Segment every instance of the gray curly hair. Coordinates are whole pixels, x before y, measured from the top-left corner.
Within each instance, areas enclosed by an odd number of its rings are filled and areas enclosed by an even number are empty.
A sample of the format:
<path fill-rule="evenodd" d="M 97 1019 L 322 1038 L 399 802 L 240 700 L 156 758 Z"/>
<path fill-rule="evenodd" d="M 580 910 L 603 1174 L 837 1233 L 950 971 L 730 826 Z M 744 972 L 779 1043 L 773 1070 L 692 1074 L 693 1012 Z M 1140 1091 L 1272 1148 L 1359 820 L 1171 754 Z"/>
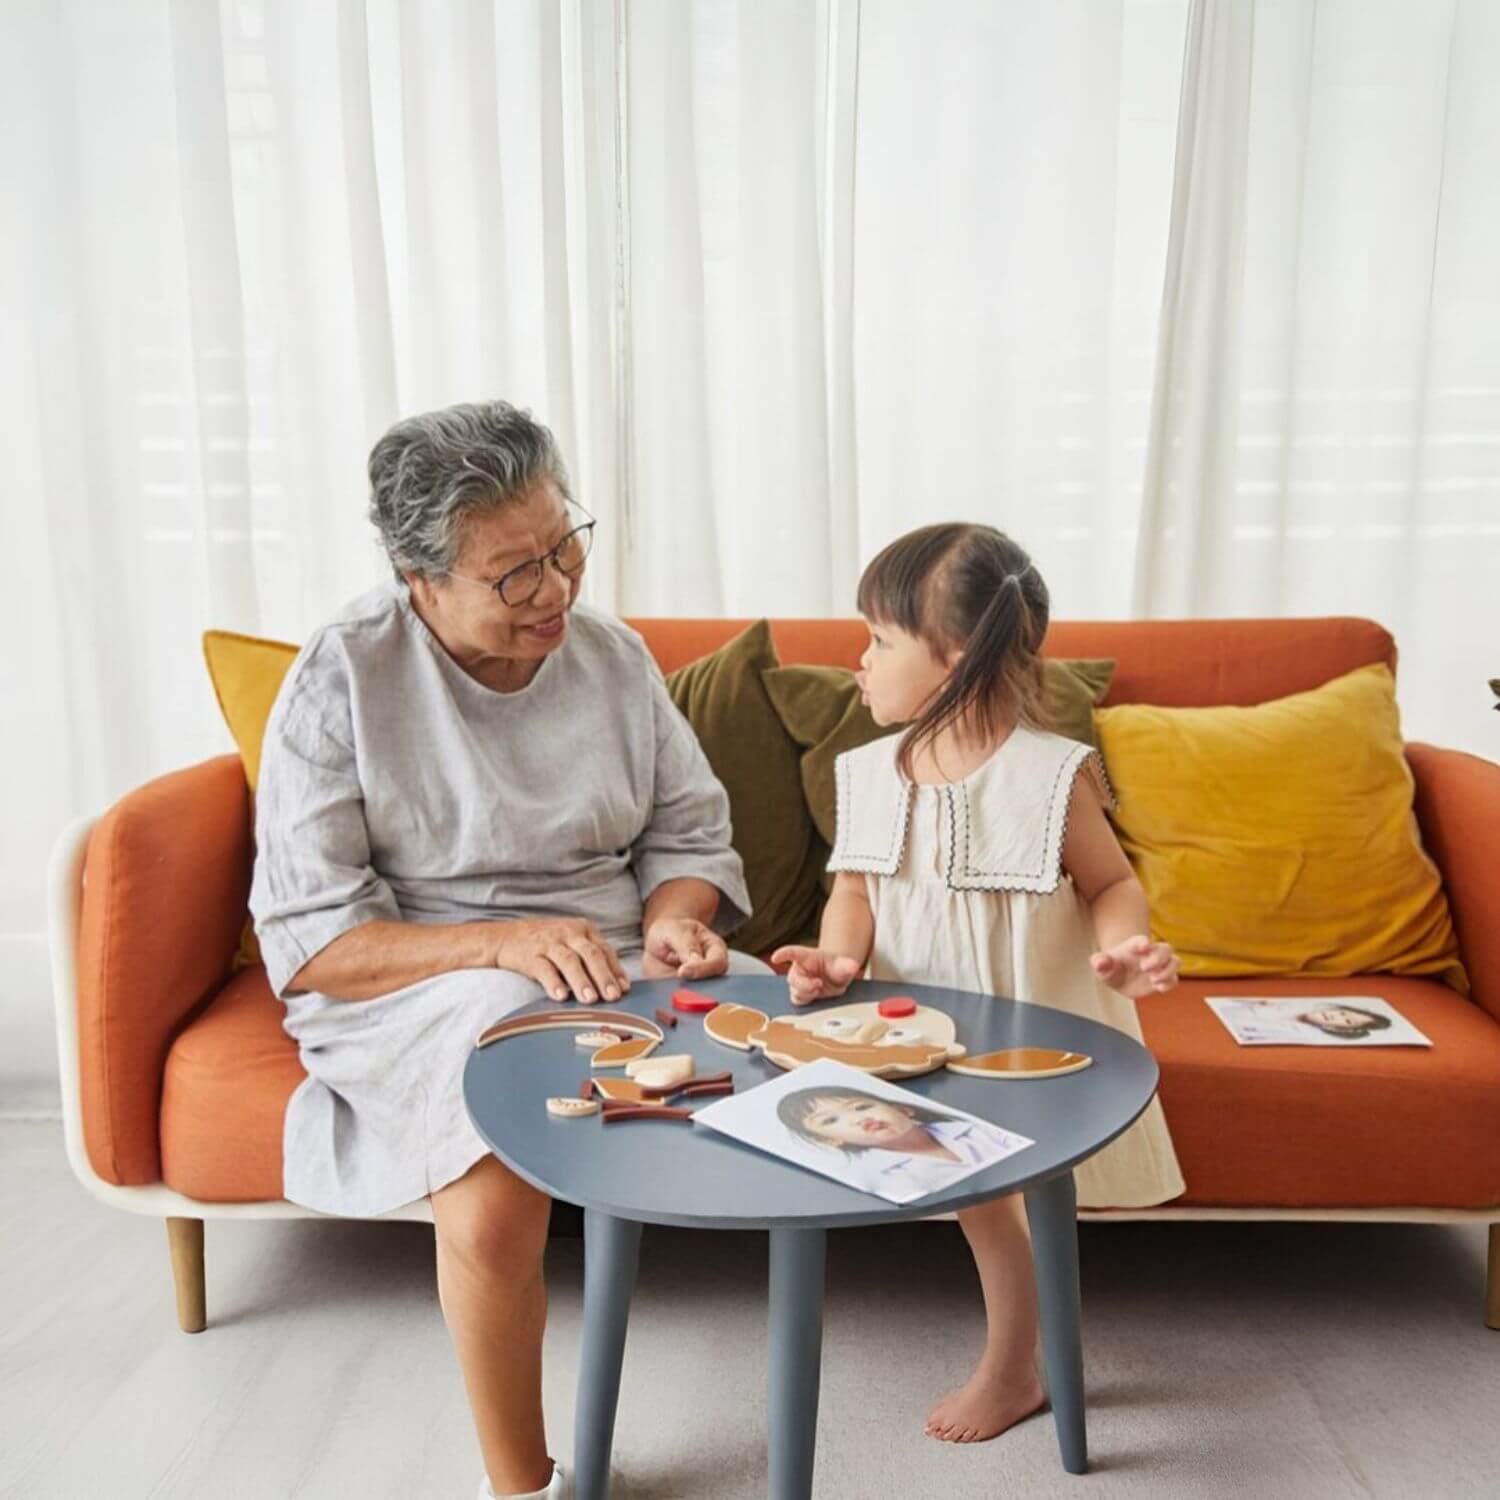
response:
<path fill-rule="evenodd" d="M 405 419 L 390 428 L 373 447 L 367 464 L 371 491 L 369 514 L 397 578 L 411 571 L 428 578 L 448 573 L 460 554 L 465 523 L 474 513 L 492 511 L 518 499 L 542 480 L 553 483 L 565 501 L 571 499 L 565 466 L 552 433 L 526 410 L 498 401 L 460 404 Z"/>

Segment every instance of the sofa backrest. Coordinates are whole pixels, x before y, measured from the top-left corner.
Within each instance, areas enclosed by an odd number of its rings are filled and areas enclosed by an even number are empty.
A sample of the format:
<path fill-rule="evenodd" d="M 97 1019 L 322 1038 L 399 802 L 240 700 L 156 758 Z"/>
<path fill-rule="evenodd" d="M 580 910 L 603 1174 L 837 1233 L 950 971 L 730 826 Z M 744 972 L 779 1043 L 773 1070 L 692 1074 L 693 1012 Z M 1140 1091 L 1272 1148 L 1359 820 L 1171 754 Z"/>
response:
<path fill-rule="evenodd" d="M 1053 623 L 1044 642 L 1045 656 L 1116 659 L 1117 666 L 1105 704 L 1143 702 L 1166 706 L 1252 705 L 1315 687 L 1362 666 L 1384 662 L 1395 672 L 1397 653 L 1393 637 L 1374 621 L 1347 617 L 1293 619 L 1154 620 Z M 856 667 L 868 634 L 859 619 L 787 619 L 771 620 L 773 637 L 783 663 Z M 753 622 L 748 620 L 641 618 L 629 621 L 642 634 L 665 673 L 721 646 Z"/>

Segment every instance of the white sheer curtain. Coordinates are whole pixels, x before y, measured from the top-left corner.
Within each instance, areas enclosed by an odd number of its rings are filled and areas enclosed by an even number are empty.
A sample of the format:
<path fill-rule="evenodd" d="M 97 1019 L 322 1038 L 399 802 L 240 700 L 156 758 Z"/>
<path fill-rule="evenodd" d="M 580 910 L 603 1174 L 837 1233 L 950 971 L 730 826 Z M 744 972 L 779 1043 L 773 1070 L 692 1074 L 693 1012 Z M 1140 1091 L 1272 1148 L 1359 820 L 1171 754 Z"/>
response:
<path fill-rule="evenodd" d="M 1218 0 L 1194 6 L 1189 38 L 1151 450 L 1132 613 L 1157 616 L 1358 614 L 1381 620 L 1397 637 L 1405 732 L 1500 758 L 1500 734 L 1484 681 L 1500 672 L 1500 151 L 1500 5 L 1473 0 Z"/>
<path fill-rule="evenodd" d="M 1061 616 L 1356 612 L 1382 618 L 1399 636 L 1409 733 L 1495 752 L 1480 689 L 1494 662 L 1500 475 L 1500 95 L 1500 7 L 1473 3 L 1192 0 L 1145 0 L 423 0 L 0 0 L 0 412 L 4 413 L 5 654 L 0 953 L 41 979 L 41 868 L 58 827 L 150 776 L 228 747 L 197 653 L 206 626 L 298 639 L 382 571 L 364 520 L 364 454 L 399 414 L 496 394 L 532 407 L 560 436 L 582 498 L 604 521 L 590 585 L 598 601 L 631 613 L 848 614 L 859 566 L 891 535 L 932 518 L 981 516 L 1016 532 L 1038 555 Z M 1249 39 L 1239 50 L 1210 45 L 1219 27 Z"/>

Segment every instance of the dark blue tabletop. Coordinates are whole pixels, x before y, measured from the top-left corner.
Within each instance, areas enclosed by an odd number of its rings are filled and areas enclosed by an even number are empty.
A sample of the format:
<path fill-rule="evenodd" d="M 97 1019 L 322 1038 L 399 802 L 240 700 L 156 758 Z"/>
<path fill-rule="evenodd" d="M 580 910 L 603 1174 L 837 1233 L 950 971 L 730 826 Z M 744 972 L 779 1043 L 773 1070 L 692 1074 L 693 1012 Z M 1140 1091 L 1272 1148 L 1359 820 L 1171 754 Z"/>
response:
<path fill-rule="evenodd" d="M 1155 1092 L 1159 1070 L 1148 1051 L 1118 1030 L 1050 1008 L 933 986 L 858 981 L 840 1001 L 794 1009 L 784 980 L 773 976 L 728 976 L 690 986 L 718 999 L 750 1005 L 773 1016 L 904 994 L 953 1016 L 959 1041 L 973 1054 L 1009 1047 L 1048 1047 L 1085 1052 L 1095 1061 L 1078 1073 L 1045 1079 L 991 1081 L 940 1071 L 893 1081 L 897 1086 L 1027 1135 L 1037 1144 L 961 1182 L 906 1205 L 891 1204 L 698 1126 L 669 1121 L 635 1121 L 604 1126 L 599 1116 L 567 1121 L 545 1112 L 549 1095 L 574 1095 L 590 1071 L 589 1056 L 565 1029 L 521 1035 L 472 1051 L 463 1076 L 466 1105 L 479 1133 L 499 1158 L 529 1182 L 558 1199 L 635 1221 L 704 1228 L 833 1227 L 922 1217 L 952 1210 L 1044 1181 L 1095 1153 L 1140 1116 Z M 738 1093 L 783 1073 L 758 1052 L 744 1053 L 707 1037 L 700 1016 L 681 1015 L 657 1054 L 692 1054 L 700 1074 L 730 1069 Z M 677 981 L 635 981 L 624 1001 L 582 1008 L 602 1024 L 621 1008 L 646 1016 L 669 1003 Z M 690 1108 L 715 1102 L 707 1098 L 682 1102 Z M 529 1009 L 555 1009 L 555 1002 L 539 1002 Z"/>

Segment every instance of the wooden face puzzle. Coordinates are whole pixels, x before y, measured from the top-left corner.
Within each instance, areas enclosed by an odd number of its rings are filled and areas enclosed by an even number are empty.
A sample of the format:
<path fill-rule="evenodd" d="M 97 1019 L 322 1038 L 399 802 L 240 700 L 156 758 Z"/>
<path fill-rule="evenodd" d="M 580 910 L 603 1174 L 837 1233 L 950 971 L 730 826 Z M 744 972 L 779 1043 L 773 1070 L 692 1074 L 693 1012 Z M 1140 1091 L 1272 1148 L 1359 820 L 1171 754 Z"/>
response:
<path fill-rule="evenodd" d="M 943 1067 L 986 1080 L 1052 1077 L 1089 1067 L 1091 1059 L 1082 1054 L 1035 1048 L 1004 1049 L 969 1058 L 947 1013 L 915 1003 L 907 996 L 876 1002 L 861 1002 L 774 1020 L 755 1008 L 723 1003 L 705 1017 L 705 1032 L 717 1042 L 743 1050 L 761 1050 L 774 1064 L 787 1070 L 825 1058 L 837 1060 L 879 1078 L 914 1077 Z"/>
<path fill-rule="evenodd" d="M 825 1058 L 837 1060 L 878 1077 L 908 1077 L 930 1072 L 965 1054 L 950 1017 L 930 1007 L 913 1005 L 910 1012 L 889 1019 L 881 1014 L 876 1002 L 857 1002 L 798 1016 L 771 1019 L 755 1009 L 723 1003 L 705 1019 L 705 1031 L 718 1042 L 746 1050 L 759 1049 L 776 1065 L 788 1069 Z"/>

